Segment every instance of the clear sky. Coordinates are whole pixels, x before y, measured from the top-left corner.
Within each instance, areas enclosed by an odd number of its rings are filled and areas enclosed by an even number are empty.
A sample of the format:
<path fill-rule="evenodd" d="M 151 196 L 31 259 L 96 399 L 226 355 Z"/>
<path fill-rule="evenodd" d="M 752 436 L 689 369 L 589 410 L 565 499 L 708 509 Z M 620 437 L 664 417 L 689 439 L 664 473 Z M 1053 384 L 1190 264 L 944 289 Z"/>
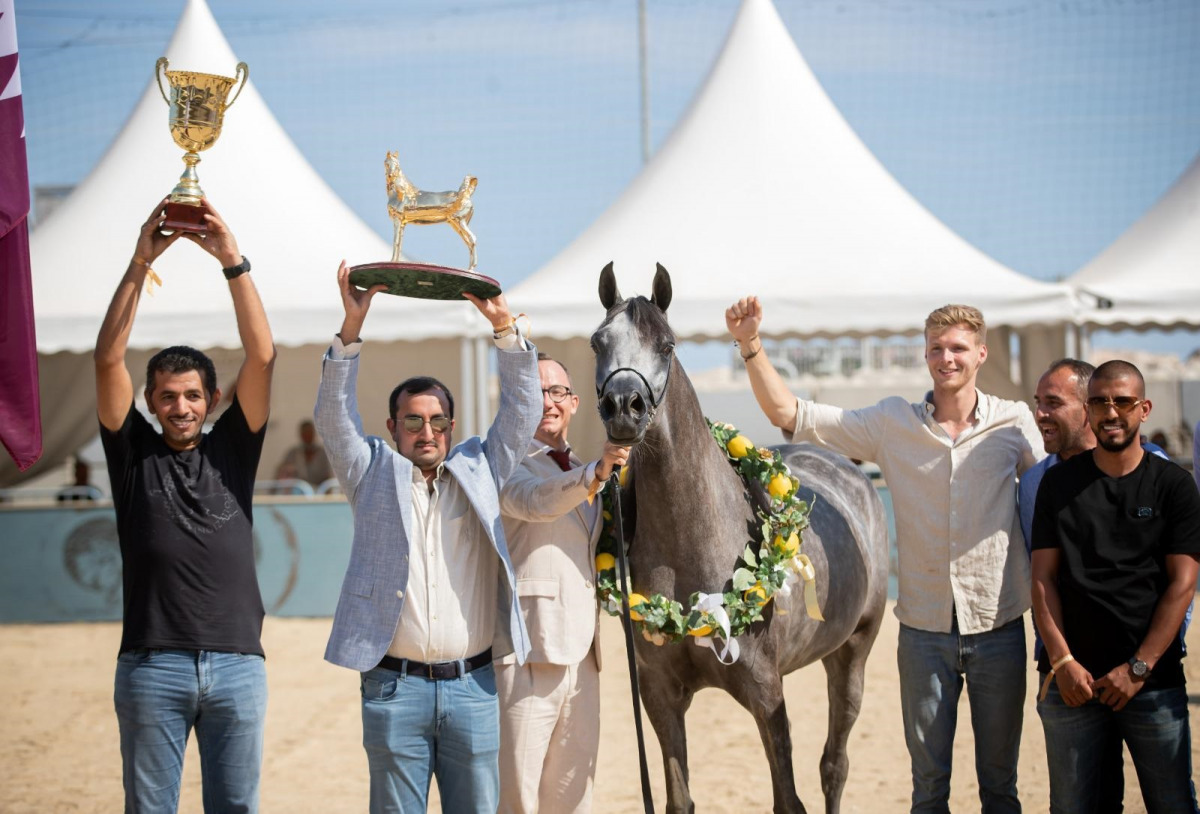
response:
<path fill-rule="evenodd" d="M 802 53 L 852 126 L 894 175 L 928 208 L 975 245 L 1017 270 L 1045 280 L 1066 277 L 1111 242 L 1156 200 L 1200 151 L 1200 1 L 1174 0 L 777 0 L 776 5 Z M 640 169 L 636 0 L 447 0 L 422 5 L 375 0 L 210 1 L 211 10 L 273 112 L 318 172 L 368 224 L 387 237 L 381 166 L 384 151 L 398 148 L 406 173 L 424 188 L 452 188 L 467 172 L 480 177 L 473 228 L 480 237 L 480 270 L 511 287 L 551 258 L 608 206 Z M 31 182 L 35 186 L 77 183 L 101 156 L 143 90 L 184 6 L 180 0 L 16 0 Z M 649 0 L 651 145 L 660 145 L 702 83 L 737 11 L 735 0 Z M 405 250 L 430 261 L 466 262 L 448 230 L 410 231 Z M 1186 353 L 1200 346 L 1200 334 L 1179 333 L 1166 337 L 1100 338 L 1098 344 L 1137 345 Z"/>

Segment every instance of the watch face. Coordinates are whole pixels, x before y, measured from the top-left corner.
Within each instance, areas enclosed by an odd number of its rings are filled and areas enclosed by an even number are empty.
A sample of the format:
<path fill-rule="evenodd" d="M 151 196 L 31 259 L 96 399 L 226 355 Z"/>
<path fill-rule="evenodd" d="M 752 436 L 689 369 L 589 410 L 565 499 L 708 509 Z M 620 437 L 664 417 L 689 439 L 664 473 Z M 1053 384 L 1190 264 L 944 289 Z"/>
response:
<path fill-rule="evenodd" d="M 1131 671 L 1134 676 L 1141 678 L 1146 676 L 1148 672 L 1148 665 L 1143 661 L 1134 659 L 1130 661 Z"/>

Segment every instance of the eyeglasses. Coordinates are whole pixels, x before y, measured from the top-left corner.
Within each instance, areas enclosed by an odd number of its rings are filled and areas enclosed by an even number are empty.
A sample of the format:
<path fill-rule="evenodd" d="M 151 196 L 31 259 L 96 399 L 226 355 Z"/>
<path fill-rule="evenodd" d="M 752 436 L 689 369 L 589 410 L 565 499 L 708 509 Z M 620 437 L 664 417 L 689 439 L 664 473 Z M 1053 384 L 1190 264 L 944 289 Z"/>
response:
<path fill-rule="evenodd" d="M 548 388 L 542 388 L 541 392 L 545 395 L 548 395 L 551 401 L 555 403 L 560 403 L 568 396 L 572 394 L 571 388 L 561 385 L 553 385 Z"/>
<path fill-rule="evenodd" d="M 405 430 L 410 433 L 419 433 L 427 422 L 433 431 L 440 434 L 446 432 L 451 426 L 452 420 L 445 416 L 436 416 L 426 419 L 421 416 L 415 415 L 407 415 L 402 418 L 402 424 Z"/>
<path fill-rule="evenodd" d="M 1096 413 L 1106 413 L 1109 408 L 1114 408 L 1118 414 L 1127 414 L 1144 401 L 1132 396 L 1118 396 L 1114 397 L 1089 397 L 1086 402 L 1089 410 Z"/>

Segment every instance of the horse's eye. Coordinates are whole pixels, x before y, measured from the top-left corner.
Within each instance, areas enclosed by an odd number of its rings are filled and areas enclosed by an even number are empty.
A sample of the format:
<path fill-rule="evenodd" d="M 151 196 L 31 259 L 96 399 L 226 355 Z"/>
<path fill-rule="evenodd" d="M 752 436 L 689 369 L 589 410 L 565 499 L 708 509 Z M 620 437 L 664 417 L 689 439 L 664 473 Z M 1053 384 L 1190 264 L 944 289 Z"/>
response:
<path fill-rule="evenodd" d="M 663 355 L 668 356 L 672 354 L 675 349 L 675 345 L 672 343 L 668 343 L 663 346 L 661 352 Z"/>

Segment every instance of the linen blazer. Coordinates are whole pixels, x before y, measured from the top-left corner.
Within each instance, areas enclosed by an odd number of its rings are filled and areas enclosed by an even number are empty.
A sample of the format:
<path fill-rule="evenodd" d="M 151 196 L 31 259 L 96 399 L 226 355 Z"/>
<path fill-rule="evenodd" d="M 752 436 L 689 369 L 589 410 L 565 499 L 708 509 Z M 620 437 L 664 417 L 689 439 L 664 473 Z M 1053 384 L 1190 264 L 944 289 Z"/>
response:
<path fill-rule="evenodd" d="M 355 392 L 359 358 L 335 360 L 326 352 L 314 417 L 334 470 L 354 513 L 354 533 L 351 553 L 325 654 L 326 660 L 361 672 L 375 667 L 389 648 L 398 627 L 409 575 L 408 557 L 412 518 L 412 464 L 381 437 L 364 435 Z M 526 342 L 527 350 L 499 352 L 500 405 L 485 440 L 475 436 L 453 447 L 444 465 L 462 487 L 502 563 L 497 609 L 494 654 L 513 653 L 522 664 L 530 648 L 516 595 L 516 581 L 500 517 L 499 490 L 517 468 L 542 415 L 542 399 L 534 345 Z"/>
<path fill-rule="evenodd" d="M 520 468 L 502 488 L 500 503 L 504 526 L 517 578 L 517 593 L 531 645 L 528 661 L 561 665 L 579 664 L 598 641 L 598 604 L 595 596 L 594 575 L 595 546 L 602 529 L 600 496 L 590 505 L 585 501 L 594 470 L 570 454 L 575 468 L 564 472 L 547 453 L 548 446 L 536 440 L 532 442 Z M 599 668 L 599 647 L 593 649 Z M 501 661 L 512 662 L 512 656 Z"/>

